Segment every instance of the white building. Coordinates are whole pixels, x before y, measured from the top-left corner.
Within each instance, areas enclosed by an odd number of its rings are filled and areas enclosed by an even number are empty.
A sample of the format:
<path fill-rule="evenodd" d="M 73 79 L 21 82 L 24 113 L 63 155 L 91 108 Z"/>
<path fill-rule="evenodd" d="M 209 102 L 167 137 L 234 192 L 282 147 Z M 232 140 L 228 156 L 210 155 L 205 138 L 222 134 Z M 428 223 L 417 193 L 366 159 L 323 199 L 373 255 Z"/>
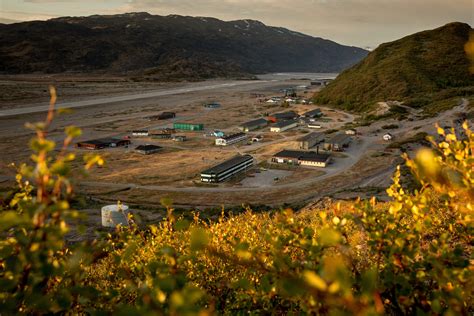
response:
<path fill-rule="evenodd" d="M 290 120 L 288 121 L 281 121 L 277 123 L 273 126 L 270 129 L 271 132 L 281 132 L 297 127 L 298 125 L 297 121 Z"/>
<path fill-rule="evenodd" d="M 215 139 L 215 145 L 220 146 L 225 146 L 230 145 L 243 141 L 247 139 L 247 135 L 244 133 L 235 133 L 237 134 L 233 134 L 226 136 L 220 137 Z"/>
<path fill-rule="evenodd" d="M 306 126 L 309 128 L 320 129 L 321 127 L 321 125 L 316 123 L 310 123 Z"/>
<path fill-rule="evenodd" d="M 385 133 L 387 134 L 384 134 L 382 138 L 384 139 L 382 140 L 389 141 L 393 139 L 393 135 L 389 133 Z"/>
<path fill-rule="evenodd" d="M 330 156 L 328 155 L 321 155 L 323 154 L 313 157 L 304 157 L 299 159 L 300 165 L 307 166 L 312 166 L 325 168 L 328 164 L 330 161 Z"/>
<path fill-rule="evenodd" d="M 149 136 L 149 134 L 148 130 L 133 130 L 132 132 L 132 136 L 137 137 L 145 137 Z"/>
<path fill-rule="evenodd" d="M 273 156 L 271 160 L 274 163 L 283 163 L 293 165 L 298 165 L 320 167 L 325 168 L 329 164 L 330 160 L 330 154 L 319 154 L 319 151 L 307 151 L 287 150 L 283 150 Z"/>
<path fill-rule="evenodd" d="M 356 133 L 357 133 L 355 129 L 349 129 L 345 131 L 345 134 L 348 135 L 356 135 Z"/>

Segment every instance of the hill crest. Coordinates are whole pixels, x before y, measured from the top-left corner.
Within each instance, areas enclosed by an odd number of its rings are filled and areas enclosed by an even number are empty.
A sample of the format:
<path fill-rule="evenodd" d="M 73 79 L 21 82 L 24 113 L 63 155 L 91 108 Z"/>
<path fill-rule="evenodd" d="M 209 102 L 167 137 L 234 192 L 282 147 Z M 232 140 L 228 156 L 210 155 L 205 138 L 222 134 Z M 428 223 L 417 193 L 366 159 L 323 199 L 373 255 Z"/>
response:
<path fill-rule="evenodd" d="M 474 83 L 474 75 L 469 73 L 469 61 L 464 50 L 464 45 L 469 39 L 469 33 L 473 31 L 467 23 L 454 22 L 435 29 L 419 32 L 388 43 L 381 44 L 378 48 L 371 52 L 361 61 L 352 67 L 344 71 L 330 84 L 316 96 L 316 102 L 327 104 L 358 112 L 366 112 L 374 108 L 375 103 L 392 100 L 403 101 L 408 105 L 415 107 L 421 107 L 428 106 L 431 101 L 438 101 L 446 97 L 469 94 Z"/>
<path fill-rule="evenodd" d="M 194 17 L 174 15 L 162 16 L 141 12 L 116 15 L 97 15 L 85 17 L 62 17 L 44 21 L 25 22 L 9 25 L 0 25 L 0 72 L 6 73 L 57 72 L 82 72 L 133 73 L 145 72 L 163 77 L 200 78 L 215 77 L 246 73 L 287 72 L 338 72 L 354 64 L 367 55 L 367 51 L 359 48 L 341 45 L 334 42 L 278 27 L 267 26 L 262 22 L 251 20 L 224 21 L 207 17 Z"/>

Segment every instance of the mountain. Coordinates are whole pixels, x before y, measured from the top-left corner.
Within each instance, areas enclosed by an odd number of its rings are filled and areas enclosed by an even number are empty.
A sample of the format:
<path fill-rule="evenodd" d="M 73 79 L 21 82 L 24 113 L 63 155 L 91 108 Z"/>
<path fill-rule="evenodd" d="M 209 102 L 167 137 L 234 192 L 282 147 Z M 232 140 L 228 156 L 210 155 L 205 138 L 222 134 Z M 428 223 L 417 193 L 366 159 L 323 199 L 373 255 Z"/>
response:
<path fill-rule="evenodd" d="M 402 101 L 407 105 L 414 107 L 436 107 L 434 103 L 457 96 L 474 95 L 474 74 L 469 73 L 469 62 L 464 49 L 472 29 L 468 24 L 460 23 L 451 23 L 436 29 L 417 33 L 389 43 L 382 44 L 359 63 L 341 73 L 338 77 L 319 93 L 315 96 L 317 102 L 359 112 L 366 112 L 374 108 L 376 102 L 387 101 Z"/>
<path fill-rule="evenodd" d="M 8 24 L 17 23 L 21 21 L 11 19 L 3 18 L 0 17 L 0 24 Z"/>
<path fill-rule="evenodd" d="M 359 48 L 340 45 L 331 41 L 306 35 L 283 28 L 267 26 L 259 21 L 243 20 L 225 22 L 214 18 L 194 17 L 173 15 L 165 16 L 151 15 L 147 13 L 129 13 L 109 16 L 97 15 L 86 17 L 63 17 L 49 20 L 0 25 L 0 73 L 24 73 L 43 72 L 47 73 L 76 72 L 138 73 L 165 78 L 212 77 L 246 73 L 285 72 L 338 72 L 356 63 L 366 56 L 367 51 Z"/>

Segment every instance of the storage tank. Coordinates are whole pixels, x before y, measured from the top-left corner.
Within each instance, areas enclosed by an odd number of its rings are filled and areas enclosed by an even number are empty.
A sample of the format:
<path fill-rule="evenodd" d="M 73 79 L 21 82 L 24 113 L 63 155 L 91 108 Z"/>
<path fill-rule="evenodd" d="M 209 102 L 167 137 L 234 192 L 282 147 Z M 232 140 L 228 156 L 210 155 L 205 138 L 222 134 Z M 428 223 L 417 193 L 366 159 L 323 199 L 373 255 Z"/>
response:
<path fill-rule="evenodd" d="M 117 225 L 128 226 L 128 214 L 129 206 L 122 204 L 116 204 L 112 205 L 103 206 L 101 210 L 102 224 L 103 227 L 116 227 Z"/>

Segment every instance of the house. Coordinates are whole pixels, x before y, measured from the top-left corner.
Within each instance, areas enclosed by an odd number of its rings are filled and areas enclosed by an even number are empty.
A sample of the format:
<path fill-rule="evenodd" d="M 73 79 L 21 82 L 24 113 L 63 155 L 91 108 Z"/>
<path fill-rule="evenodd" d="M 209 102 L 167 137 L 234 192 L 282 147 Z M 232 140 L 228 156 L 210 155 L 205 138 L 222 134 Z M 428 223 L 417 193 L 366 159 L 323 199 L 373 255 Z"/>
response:
<path fill-rule="evenodd" d="M 384 139 L 382 140 L 389 141 L 393 139 L 393 135 L 389 133 L 385 133 L 387 134 L 384 134 L 382 138 Z"/>
<path fill-rule="evenodd" d="M 237 133 L 221 137 L 215 139 L 215 145 L 220 146 L 225 146 L 230 145 L 243 141 L 247 139 L 247 134 L 243 133 L 244 132 L 241 132 Z"/>
<path fill-rule="evenodd" d="M 281 132 L 297 127 L 298 125 L 297 121 L 291 120 L 287 120 L 289 121 L 282 121 L 278 122 L 273 126 L 270 129 L 271 132 Z"/>
<path fill-rule="evenodd" d="M 186 136 L 184 135 L 175 135 L 171 138 L 175 141 L 179 142 L 183 142 L 187 140 Z"/>
<path fill-rule="evenodd" d="M 263 118 L 261 118 L 247 122 L 244 123 L 239 126 L 239 129 L 243 131 L 243 132 L 247 132 L 258 129 L 264 127 L 268 125 L 268 121 L 267 120 Z"/>
<path fill-rule="evenodd" d="M 274 104 L 280 102 L 278 101 L 273 100 L 275 99 L 270 99 L 265 102 L 267 103 Z"/>
<path fill-rule="evenodd" d="M 293 98 L 287 98 L 286 97 L 285 102 L 293 104 L 296 103 L 297 100 Z"/>
<path fill-rule="evenodd" d="M 175 129 L 182 130 L 197 131 L 201 131 L 204 129 L 204 125 L 203 124 L 189 123 L 173 123 L 173 128 Z"/>
<path fill-rule="evenodd" d="M 316 167 L 326 167 L 330 160 L 330 154 L 320 154 L 319 151 L 306 151 L 288 150 L 284 150 L 279 152 L 272 157 L 272 162 L 277 163 L 283 163 L 293 165 L 318 166 Z"/>
<path fill-rule="evenodd" d="M 251 168 L 254 162 L 253 157 L 249 155 L 238 155 L 219 164 L 215 166 L 201 172 L 201 182 L 210 183 L 216 183 L 224 181 L 237 174 Z"/>
<path fill-rule="evenodd" d="M 217 102 L 212 102 L 204 104 L 205 109 L 206 108 L 210 108 L 212 109 L 221 107 L 221 104 Z"/>
<path fill-rule="evenodd" d="M 153 138 L 164 139 L 169 139 L 171 138 L 173 133 L 175 133 L 175 129 L 167 128 L 158 130 L 154 131 L 152 131 L 148 134 Z"/>
<path fill-rule="evenodd" d="M 158 115 L 149 117 L 149 120 L 153 121 L 154 120 L 163 120 L 173 118 L 177 115 L 173 112 L 163 112 Z"/>
<path fill-rule="evenodd" d="M 348 135 L 356 135 L 357 133 L 358 132 L 354 129 L 349 129 L 345 131 L 345 134 Z"/>
<path fill-rule="evenodd" d="M 148 130 L 133 130 L 132 132 L 132 136 L 137 137 L 144 137 L 149 136 L 149 134 Z"/>
<path fill-rule="evenodd" d="M 136 147 L 134 151 L 141 154 L 146 155 L 152 154 L 157 152 L 161 150 L 163 148 L 160 146 L 147 144 L 145 145 L 140 145 Z"/>
<path fill-rule="evenodd" d="M 127 146 L 132 143 L 131 142 L 131 141 L 127 139 L 109 138 L 103 138 L 99 139 L 84 141 L 76 143 L 76 147 L 84 149 L 97 150 L 107 148 L 109 148 Z"/>
<path fill-rule="evenodd" d="M 312 132 L 298 139 L 298 144 L 300 149 L 304 149 L 307 150 L 323 142 L 324 140 L 324 134 L 317 132 Z"/>
<path fill-rule="evenodd" d="M 323 114 L 319 108 L 313 110 L 305 112 L 302 116 L 308 118 L 318 118 L 322 116 Z"/>
<path fill-rule="evenodd" d="M 307 127 L 309 128 L 316 129 L 320 129 L 321 127 L 321 125 L 317 123 L 311 122 L 309 123 L 308 123 Z"/>
<path fill-rule="evenodd" d="M 342 151 L 349 146 L 349 145 L 352 140 L 351 136 L 349 135 L 344 134 L 340 133 L 335 135 L 327 141 L 324 144 L 324 149 L 327 150 L 338 151 Z"/>

